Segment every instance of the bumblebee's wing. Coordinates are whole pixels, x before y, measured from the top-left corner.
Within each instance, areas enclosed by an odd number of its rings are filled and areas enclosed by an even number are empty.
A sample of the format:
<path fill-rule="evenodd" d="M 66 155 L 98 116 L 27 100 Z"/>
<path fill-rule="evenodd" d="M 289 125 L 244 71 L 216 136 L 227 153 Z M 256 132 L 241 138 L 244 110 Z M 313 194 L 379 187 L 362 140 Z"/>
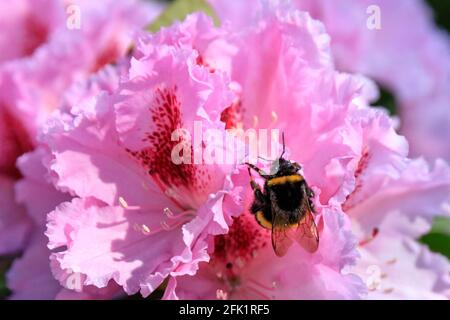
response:
<path fill-rule="evenodd" d="M 280 257 L 284 256 L 294 241 L 288 236 L 287 231 L 293 227 L 289 225 L 289 220 L 287 215 L 284 212 L 276 210 L 272 210 L 273 219 L 272 224 L 272 245 L 276 255 Z"/>
<path fill-rule="evenodd" d="M 311 253 L 315 252 L 318 248 L 319 242 L 319 236 L 312 212 L 313 211 L 311 207 L 309 199 L 312 191 L 305 184 L 304 187 L 306 187 L 310 190 L 304 190 L 300 212 L 302 213 L 301 218 L 296 229 L 292 229 L 292 232 L 288 235 L 296 241 L 307 251 Z"/>
<path fill-rule="evenodd" d="M 311 253 L 315 252 L 318 248 L 319 242 L 319 237 L 317 228 L 312 214 L 310 210 L 307 210 L 304 215 L 302 219 L 298 223 L 297 229 L 290 229 L 288 235 L 298 242 L 305 250 Z"/>

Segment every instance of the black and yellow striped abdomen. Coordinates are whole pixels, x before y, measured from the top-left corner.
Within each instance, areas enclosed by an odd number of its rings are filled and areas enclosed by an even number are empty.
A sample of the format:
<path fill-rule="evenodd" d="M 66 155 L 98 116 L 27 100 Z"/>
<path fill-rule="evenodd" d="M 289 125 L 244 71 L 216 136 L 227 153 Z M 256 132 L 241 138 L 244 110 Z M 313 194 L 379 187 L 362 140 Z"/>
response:
<path fill-rule="evenodd" d="M 303 200 L 304 194 L 302 190 L 303 186 L 305 183 L 304 178 L 299 174 L 291 175 L 276 177 L 266 181 L 265 190 L 270 196 L 271 201 L 275 201 L 278 208 L 287 212 L 293 212 L 300 207 Z"/>

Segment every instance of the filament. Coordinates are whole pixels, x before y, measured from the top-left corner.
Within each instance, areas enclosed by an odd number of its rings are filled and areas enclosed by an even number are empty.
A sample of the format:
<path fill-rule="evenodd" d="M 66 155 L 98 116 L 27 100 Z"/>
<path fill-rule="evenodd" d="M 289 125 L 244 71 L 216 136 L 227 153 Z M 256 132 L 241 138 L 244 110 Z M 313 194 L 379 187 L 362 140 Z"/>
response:
<path fill-rule="evenodd" d="M 263 292 L 257 289 L 250 286 L 248 286 L 244 288 L 263 298 L 264 299 L 268 300 L 272 300 L 274 299 Z"/>
<path fill-rule="evenodd" d="M 121 207 L 127 210 L 141 210 L 141 207 L 139 206 L 130 206 L 124 198 L 120 196 L 118 199 L 119 203 Z"/>
<path fill-rule="evenodd" d="M 377 228 L 373 228 L 372 233 L 369 237 L 360 241 L 359 244 L 360 246 L 364 246 L 368 244 L 369 243 L 374 240 L 379 233 L 379 229 Z"/>

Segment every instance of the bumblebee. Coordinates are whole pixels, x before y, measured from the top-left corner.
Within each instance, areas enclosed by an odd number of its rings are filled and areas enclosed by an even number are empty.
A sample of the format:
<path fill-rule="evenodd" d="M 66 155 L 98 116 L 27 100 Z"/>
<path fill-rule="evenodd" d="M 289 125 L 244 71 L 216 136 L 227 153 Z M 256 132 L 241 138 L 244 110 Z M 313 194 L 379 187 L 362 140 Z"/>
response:
<path fill-rule="evenodd" d="M 313 190 L 309 187 L 303 176 L 298 171 L 302 168 L 298 163 L 287 160 L 283 158 L 285 152 L 284 133 L 282 136 L 283 148 L 282 155 L 274 162 L 279 164 L 272 170 L 273 174 L 267 174 L 253 164 L 246 163 L 250 177 L 250 184 L 254 193 L 254 199 L 250 209 L 251 213 L 255 215 L 257 222 L 263 227 L 271 230 L 272 245 L 276 255 L 280 257 L 284 256 L 294 241 L 298 243 L 307 251 L 312 253 L 317 250 L 319 243 L 319 236 L 314 220 L 313 214 L 315 211 L 312 199 L 314 196 Z M 258 173 L 265 181 L 263 190 L 253 179 L 251 173 L 251 169 Z"/>

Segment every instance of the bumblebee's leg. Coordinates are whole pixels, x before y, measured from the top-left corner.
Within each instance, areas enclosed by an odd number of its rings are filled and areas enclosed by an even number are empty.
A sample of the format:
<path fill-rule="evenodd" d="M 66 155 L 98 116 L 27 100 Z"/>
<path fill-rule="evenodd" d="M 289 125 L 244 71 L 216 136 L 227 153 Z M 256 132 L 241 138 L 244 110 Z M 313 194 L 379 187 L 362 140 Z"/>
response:
<path fill-rule="evenodd" d="M 254 200 L 250 208 L 250 212 L 255 216 L 257 222 L 263 227 L 267 229 L 271 229 L 272 227 L 271 220 L 272 222 L 271 215 L 271 210 L 270 201 L 264 194 L 261 190 L 260 186 L 253 180 L 251 173 L 250 168 L 248 168 L 249 175 L 251 180 L 250 179 L 250 184 L 254 193 Z"/>
<path fill-rule="evenodd" d="M 250 170 L 250 168 L 257 172 L 261 177 L 265 178 L 269 177 L 268 176 L 265 172 L 254 165 L 249 163 L 245 163 L 249 168 Z"/>
<path fill-rule="evenodd" d="M 262 204 L 260 205 L 264 205 L 266 201 L 265 197 L 261 190 L 260 186 L 255 182 L 251 174 L 250 168 L 248 168 L 248 172 L 250 177 L 250 184 L 252 189 L 254 193 L 255 199 L 255 203 L 256 201 L 260 203 Z"/>

